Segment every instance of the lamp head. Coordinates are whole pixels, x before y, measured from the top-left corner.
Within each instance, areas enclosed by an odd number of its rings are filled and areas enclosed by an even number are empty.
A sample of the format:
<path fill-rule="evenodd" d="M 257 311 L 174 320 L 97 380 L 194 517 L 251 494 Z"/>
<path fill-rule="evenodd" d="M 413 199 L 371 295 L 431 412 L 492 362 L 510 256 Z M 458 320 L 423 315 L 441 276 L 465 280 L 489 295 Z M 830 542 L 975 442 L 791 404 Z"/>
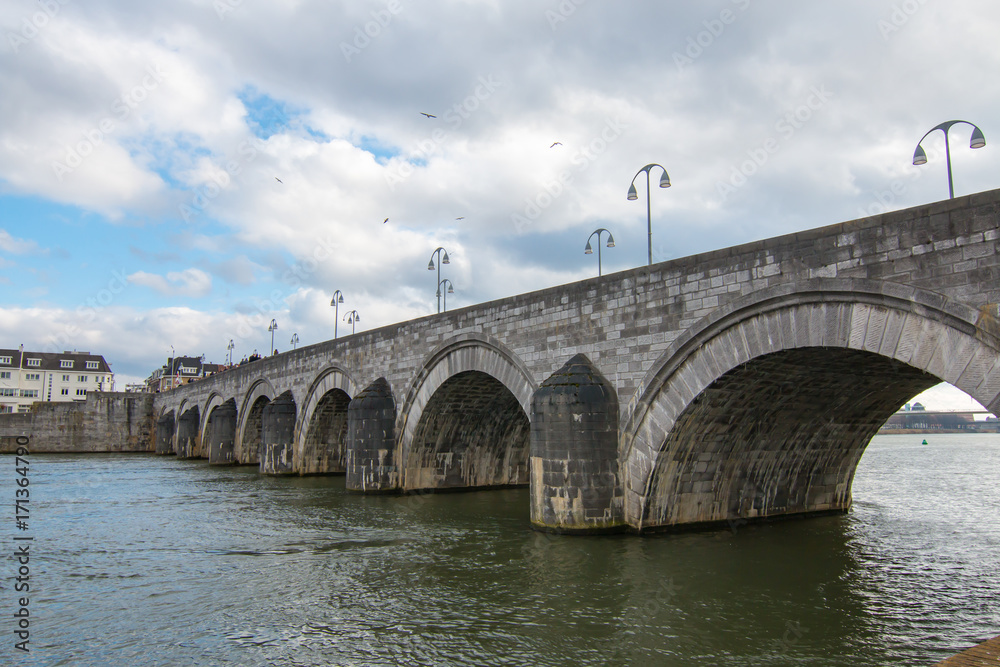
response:
<path fill-rule="evenodd" d="M 662 175 L 660 179 L 659 186 L 661 188 L 667 188 L 671 186 L 670 180 L 668 175 L 666 171 L 664 170 Z"/>
<path fill-rule="evenodd" d="M 609 231 L 609 236 L 608 241 L 606 245 L 606 247 L 611 248 L 615 247 L 615 243 L 613 237 Z"/>
<path fill-rule="evenodd" d="M 443 257 L 441 261 L 442 263 L 443 264 L 450 264 L 450 260 L 448 255 L 446 251 L 443 253 Z"/>
<path fill-rule="evenodd" d="M 970 148 L 975 149 L 984 147 L 986 143 L 985 138 L 982 132 L 978 127 L 974 127 L 970 143 Z"/>
<path fill-rule="evenodd" d="M 591 244 L 589 240 L 588 241 L 585 248 L 585 254 L 593 254 L 593 252 Z"/>
<path fill-rule="evenodd" d="M 454 294 L 453 284 L 452 286 L 450 282 L 449 283 L 447 293 L 450 294 Z"/>
<path fill-rule="evenodd" d="M 636 200 L 638 197 L 636 189 L 633 182 L 628 191 L 627 200 Z"/>
<path fill-rule="evenodd" d="M 435 267 L 433 259 L 432 258 L 429 262 L 427 269 L 432 271 L 435 270 Z"/>
<path fill-rule="evenodd" d="M 913 165 L 922 165 L 927 163 L 927 157 L 925 152 L 919 144 L 914 152 L 913 159 Z"/>

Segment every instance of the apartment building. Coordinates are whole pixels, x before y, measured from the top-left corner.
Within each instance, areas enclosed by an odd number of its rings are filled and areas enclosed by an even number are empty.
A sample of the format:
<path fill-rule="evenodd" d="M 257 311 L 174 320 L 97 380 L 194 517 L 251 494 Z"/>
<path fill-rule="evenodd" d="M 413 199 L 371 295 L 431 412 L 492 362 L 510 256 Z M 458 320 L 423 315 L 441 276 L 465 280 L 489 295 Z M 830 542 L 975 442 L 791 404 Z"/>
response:
<path fill-rule="evenodd" d="M 83 401 L 89 391 L 111 391 L 113 387 L 113 373 L 103 356 L 84 352 L 68 351 L 61 353 L 33 352 L 24 350 L 22 345 L 19 349 L 0 349 L 0 412 L 28 412 L 32 403 L 40 401 L 60 402 Z"/>

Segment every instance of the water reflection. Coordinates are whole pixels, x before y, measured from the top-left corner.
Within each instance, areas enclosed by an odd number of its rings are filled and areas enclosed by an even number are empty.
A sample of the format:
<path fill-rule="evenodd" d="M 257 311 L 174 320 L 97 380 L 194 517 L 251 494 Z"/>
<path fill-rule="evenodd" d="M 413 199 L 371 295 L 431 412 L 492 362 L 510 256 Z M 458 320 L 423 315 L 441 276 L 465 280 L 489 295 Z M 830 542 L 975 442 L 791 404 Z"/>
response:
<path fill-rule="evenodd" d="M 915 448 L 902 441 L 879 439 L 865 456 L 855 482 L 855 507 L 849 515 L 677 535 L 580 537 L 536 533 L 529 528 L 527 490 L 393 497 L 346 494 L 342 477 L 264 478 L 247 468 L 217 469 L 198 462 L 139 456 L 36 456 L 38 592 L 32 611 L 37 649 L 25 664 L 164 665 L 187 664 L 294 665 L 496 664 L 835 665 L 929 664 L 1000 631 L 1000 529 L 997 520 L 1000 439 L 964 437 Z"/>

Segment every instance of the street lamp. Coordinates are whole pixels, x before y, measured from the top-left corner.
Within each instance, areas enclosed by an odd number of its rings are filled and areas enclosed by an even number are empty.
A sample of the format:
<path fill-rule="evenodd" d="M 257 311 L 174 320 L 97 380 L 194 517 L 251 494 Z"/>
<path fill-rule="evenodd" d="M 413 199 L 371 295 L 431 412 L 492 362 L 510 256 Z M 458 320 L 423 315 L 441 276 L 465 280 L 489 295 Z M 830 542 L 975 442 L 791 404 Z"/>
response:
<path fill-rule="evenodd" d="M 427 269 L 433 271 L 437 268 L 437 285 L 440 285 L 441 280 L 440 271 L 441 264 L 451 264 L 446 250 L 442 247 L 438 247 L 432 254 Z M 439 288 L 437 294 L 438 301 L 437 306 L 437 312 L 441 313 L 441 296 Z M 437 254 L 439 260 L 436 266 L 436 268 L 434 258 Z"/>
<path fill-rule="evenodd" d="M 355 323 L 361 320 L 357 310 L 352 310 L 345 314 L 345 321 L 352 325 L 352 336 L 355 331 Z"/>
<path fill-rule="evenodd" d="M 271 346 L 272 354 L 275 349 L 274 346 L 274 331 L 278 330 L 278 325 L 275 319 L 272 319 L 267 330 L 271 332 Z"/>
<path fill-rule="evenodd" d="M 235 346 L 233 339 L 230 339 L 227 347 L 228 353 L 228 365 L 232 366 L 232 352 Z"/>
<path fill-rule="evenodd" d="M 333 297 L 331 301 L 330 305 L 335 307 L 335 340 L 337 337 L 337 326 L 339 319 L 339 304 L 343 303 L 344 301 L 342 292 L 338 289 L 333 293 Z"/>
<path fill-rule="evenodd" d="M 602 274 L 601 263 L 601 233 L 606 232 L 608 233 L 607 247 L 611 248 L 616 246 L 612 235 L 610 231 L 604 228 L 599 228 L 593 232 L 589 237 L 585 249 L 585 254 L 593 254 L 593 250 L 590 241 L 596 233 L 598 238 L 597 242 L 598 248 L 599 270 L 599 278 Z"/>
<path fill-rule="evenodd" d="M 447 294 L 453 294 L 454 292 L 453 285 L 449 279 L 445 279 L 439 282 L 436 294 L 438 298 L 444 297 L 443 307 L 442 312 L 446 312 L 447 308 Z M 447 283 L 447 290 L 445 291 L 441 290 Z"/>
<path fill-rule="evenodd" d="M 172 389 L 174 385 L 173 372 L 173 367 L 175 355 L 174 345 L 170 345 L 171 349 L 171 355 L 169 364 L 168 369 L 168 377 L 170 378 L 169 382 L 168 389 Z"/>
<path fill-rule="evenodd" d="M 652 265 L 651 226 L 650 187 L 650 170 L 654 167 L 659 167 L 663 172 L 659 182 L 659 188 L 667 188 L 671 185 L 669 177 L 665 168 L 661 165 L 654 163 L 650 163 L 639 170 L 633 178 L 627 196 L 627 200 L 636 200 L 638 197 L 634 183 L 639 174 L 645 172 L 647 184 L 647 221 L 648 243 L 648 264 Z"/>
<path fill-rule="evenodd" d="M 297 333 L 293 333 L 293 335 L 290 342 L 292 345 L 294 350 L 299 340 Z"/>
<path fill-rule="evenodd" d="M 935 131 L 941 129 L 945 136 L 946 157 L 949 191 L 949 198 L 954 198 L 953 182 L 950 155 L 950 148 L 948 138 L 948 131 L 954 125 L 960 123 L 964 123 L 972 126 L 973 130 L 970 141 L 970 149 L 976 149 L 984 147 L 986 143 L 983 132 L 975 125 L 967 121 L 961 120 L 953 120 L 939 124 L 927 132 L 918 143 L 913 156 L 913 165 L 922 165 L 927 163 L 927 156 L 920 144 L 928 135 Z"/>

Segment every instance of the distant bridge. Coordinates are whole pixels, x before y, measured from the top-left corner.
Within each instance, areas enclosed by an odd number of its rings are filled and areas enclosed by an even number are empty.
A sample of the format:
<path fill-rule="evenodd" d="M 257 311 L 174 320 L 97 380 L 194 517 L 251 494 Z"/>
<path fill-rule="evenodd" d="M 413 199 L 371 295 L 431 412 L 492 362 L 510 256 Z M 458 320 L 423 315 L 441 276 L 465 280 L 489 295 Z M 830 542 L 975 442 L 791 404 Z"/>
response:
<path fill-rule="evenodd" d="M 254 464 L 267 474 L 346 473 L 348 489 L 371 493 L 530 485 L 532 525 L 542 530 L 590 532 L 657 528 L 849 509 L 855 468 L 872 435 L 907 399 L 943 380 L 957 386 L 995 413 L 1000 407 L 1000 189 L 692 256 L 417 319 L 286 352 L 155 396 L 157 451 L 225 463 Z"/>

